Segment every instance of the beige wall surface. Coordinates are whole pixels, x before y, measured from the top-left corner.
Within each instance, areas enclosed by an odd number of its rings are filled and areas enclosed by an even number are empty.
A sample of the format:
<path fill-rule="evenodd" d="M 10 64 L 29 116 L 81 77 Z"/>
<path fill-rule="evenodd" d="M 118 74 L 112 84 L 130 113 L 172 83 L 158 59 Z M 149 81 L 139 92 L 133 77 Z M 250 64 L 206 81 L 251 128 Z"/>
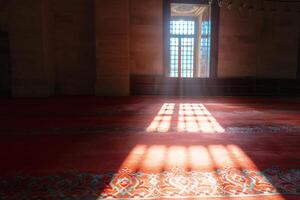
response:
<path fill-rule="evenodd" d="M 55 72 L 55 94 L 94 94 L 95 80 L 95 49 L 94 26 L 94 10 L 92 1 L 80 0 L 47 0 L 45 6 L 46 24 L 45 22 L 46 28 L 45 34 L 47 49 L 46 56 L 46 63 L 54 68 Z"/>
<path fill-rule="evenodd" d="M 26 1 L 20 0 L 10 0 L 7 6 L 5 18 L 0 16 L 1 27 L 5 27 L 9 33 L 12 71 L 12 94 L 15 96 L 45 96 L 65 94 L 94 94 L 95 71 L 94 32 L 93 4 L 92 1 L 78 0 L 30 0 Z"/>
<path fill-rule="evenodd" d="M 163 74 L 163 13 L 162 0 L 130 0 L 130 69 L 132 74 Z"/>
<path fill-rule="evenodd" d="M 296 78 L 297 62 L 299 47 L 299 34 L 300 32 L 299 13 L 287 12 L 275 12 L 259 11 L 250 13 L 236 10 L 221 9 L 220 16 L 219 45 L 219 54 L 218 77 L 250 77 L 273 78 Z"/>
<path fill-rule="evenodd" d="M 129 0 L 121 0 L 107 1 L 95 0 L 96 32 L 96 91 L 95 89 L 96 95 L 104 96 L 117 95 L 129 95 L 129 19 Z"/>

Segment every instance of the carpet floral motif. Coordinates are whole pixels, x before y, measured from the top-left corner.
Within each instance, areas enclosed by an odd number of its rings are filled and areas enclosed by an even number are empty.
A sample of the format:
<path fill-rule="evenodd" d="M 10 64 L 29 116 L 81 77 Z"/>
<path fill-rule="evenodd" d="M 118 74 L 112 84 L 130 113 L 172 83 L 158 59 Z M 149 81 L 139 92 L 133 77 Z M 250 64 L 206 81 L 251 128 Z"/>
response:
<path fill-rule="evenodd" d="M 131 199 L 182 198 L 213 197 L 226 197 L 231 196 L 236 197 L 262 195 L 288 194 L 295 195 L 300 195 L 300 169 L 288 170 L 281 170 L 277 168 L 267 169 L 261 172 L 252 170 L 240 170 L 233 168 L 222 169 L 210 172 L 185 171 L 178 168 L 168 171 L 164 171 L 160 173 L 153 173 L 134 172 L 129 169 L 125 168 L 116 173 L 95 174 L 75 172 L 61 173 L 53 175 L 36 177 L 20 175 L 16 176 L 0 176 L 0 199 L 96 199 Z"/>

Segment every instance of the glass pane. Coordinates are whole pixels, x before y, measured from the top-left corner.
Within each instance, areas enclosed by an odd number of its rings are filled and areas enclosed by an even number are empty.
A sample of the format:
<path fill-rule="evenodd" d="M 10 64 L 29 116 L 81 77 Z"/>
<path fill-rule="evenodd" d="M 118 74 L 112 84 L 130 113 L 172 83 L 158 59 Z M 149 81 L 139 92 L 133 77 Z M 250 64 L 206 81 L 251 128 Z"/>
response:
<path fill-rule="evenodd" d="M 170 21 L 170 34 L 179 35 L 191 35 L 195 34 L 195 21 L 189 20 L 174 20 Z"/>
<path fill-rule="evenodd" d="M 179 56 L 178 58 L 179 44 L 179 38 L 177 38 L 171 37 L 170 40 L 170 77 L 178 77 L 178 62 Z"/>
<path fill-rule="evenodd" d="M 193 77 L 194 56 L 194 38 L 182 38 L 181 41 L 181 77 Z"/>
<path fill-rule="evenodd" d="M 207 20 L 202 21 L 201 25 L 201 29 L 200 46 L 200 56 L 199 54 L 200 62 L 200 66 L 203 73 L 202 74 L 203 77 L 208 77 L 209 75 L 209 69 L 210 51 L 210 36 L 211 32 L 210 27 L 210 23 L 209 19 Z"/>
<path fill-rule="evenodd" d="M 181 20 L 170 20 L 170 36 L 171 34 L 170 41 L 170 77 L 179 77 L 188 78 L 188 77 L 192 78 L 194 75 L 194 58 L 195 60 L 194 54 L 195 46 L 196 26 L 196 21 L 189 19 L 184 20 L 180 19 Z"/>

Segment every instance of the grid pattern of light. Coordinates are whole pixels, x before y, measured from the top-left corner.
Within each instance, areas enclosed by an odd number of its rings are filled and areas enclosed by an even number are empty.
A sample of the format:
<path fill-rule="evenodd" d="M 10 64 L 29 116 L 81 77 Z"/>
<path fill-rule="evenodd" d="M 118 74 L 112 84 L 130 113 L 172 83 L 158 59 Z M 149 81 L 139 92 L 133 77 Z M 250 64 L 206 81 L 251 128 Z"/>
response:
<path fill-rule="evenodd" d="M 200 56 L 201 66 L 206 69 L 208 69 L 210 53 L 210 34 L 211 30 L 210 29 L 210 25 L 209 21 L 203 21 L 202 24 L 202 28 L 200 42 Z"/>
<path fill-rule="evenodd" d="M 173 77 L 178 77 L 178 70 L 179 54 L 178 56 L 179 48 L 179 38 L 176 38 L 172 37 L 171 39 L 170 37 L 170 76 Z"/>
<path fill-rule="evenodd" d="M 170 21 L 170 33 L 174 35 L 194 35 L 195 33 L 195 21 L 189 20 L 174 20 Z"/>
<path fill-rule="evenodd" d="M 179 19 L 181 20 L 170 20 L 170 36 L 171 34 L 170 41 L 170 77 L 178 77 L 180 72 L 180 77 L 193 77 L 194 59 L 194 48 L 195 26 L 195 20 L 185 20 Z"/>
<path fill-rule="evenodd" d="M 174 113 L 175 104 L 173 103 L 164 103 L 162 107 L 147 129 L 147 132 L 166 132 L 170 130 L 171 122 L 173 113 Z"/>
<path fill-rule="evenodd" d="M 203 104 L 195 103 L 178 103 L 180 104 L 172 103 L 164 103 L 159 111 L 151 123 L 147 128 L 147 132 L 154 132 L 152 133 L 164 132 L 166 133 L 170 131 L 184 132 L 207 133 L 221 133 L 225 132 L 225 130 Z"/>
<path fill-rule="evenodd" d="M 179 105 L 178 118 L 177 131 L 180 132 L 200 132 L 198 131 L 205 133 L 222 133 L 226 131 L 223 128 L 206 108 L 203 104 L 191 103 L 192 104 L 186 103 L 184 103 Z"/>
<path fill-rule="evenodd" d="M 210 26 L 209 21 L 203 21 L 202 24 L 202 29 L 201 34 L 204 35 L 209 35 L 210 33 Z"/>
<path fill-rule="evenodd" d="M 181 77 L 193 77 L 193 73 L 194 57 L 194 38 L 182 38 L 181 41 Z"/>

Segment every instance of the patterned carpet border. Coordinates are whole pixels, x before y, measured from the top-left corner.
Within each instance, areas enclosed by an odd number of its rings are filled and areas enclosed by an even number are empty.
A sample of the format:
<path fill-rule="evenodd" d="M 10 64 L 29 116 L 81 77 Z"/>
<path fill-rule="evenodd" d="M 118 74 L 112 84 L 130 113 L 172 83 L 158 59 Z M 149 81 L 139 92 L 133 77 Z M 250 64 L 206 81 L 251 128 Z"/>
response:
<path fill-rule="evenodd" d="M 125 168 L 116 173 L 94 174 L 78 172 L 73 172 L 59 173 L 47 176 L 24 176 L 26 175 L 8 176 L 10 175 L 0 177 L 0 199 L 153 199 L 162 198 L 166 199 L 183 198 L 216 197 L 240 197 L 283 194 L 290 195 L 300 195 L 300 169 L 282 170 L 278 168 L 273 168 L 262 171 L 246 170 L 240 170 L 232 168 L 227 168 L 209 172 L 185 171 L 178 168 L 154 174 L 153 173 L 133 172 L 129 169 Z"/>

